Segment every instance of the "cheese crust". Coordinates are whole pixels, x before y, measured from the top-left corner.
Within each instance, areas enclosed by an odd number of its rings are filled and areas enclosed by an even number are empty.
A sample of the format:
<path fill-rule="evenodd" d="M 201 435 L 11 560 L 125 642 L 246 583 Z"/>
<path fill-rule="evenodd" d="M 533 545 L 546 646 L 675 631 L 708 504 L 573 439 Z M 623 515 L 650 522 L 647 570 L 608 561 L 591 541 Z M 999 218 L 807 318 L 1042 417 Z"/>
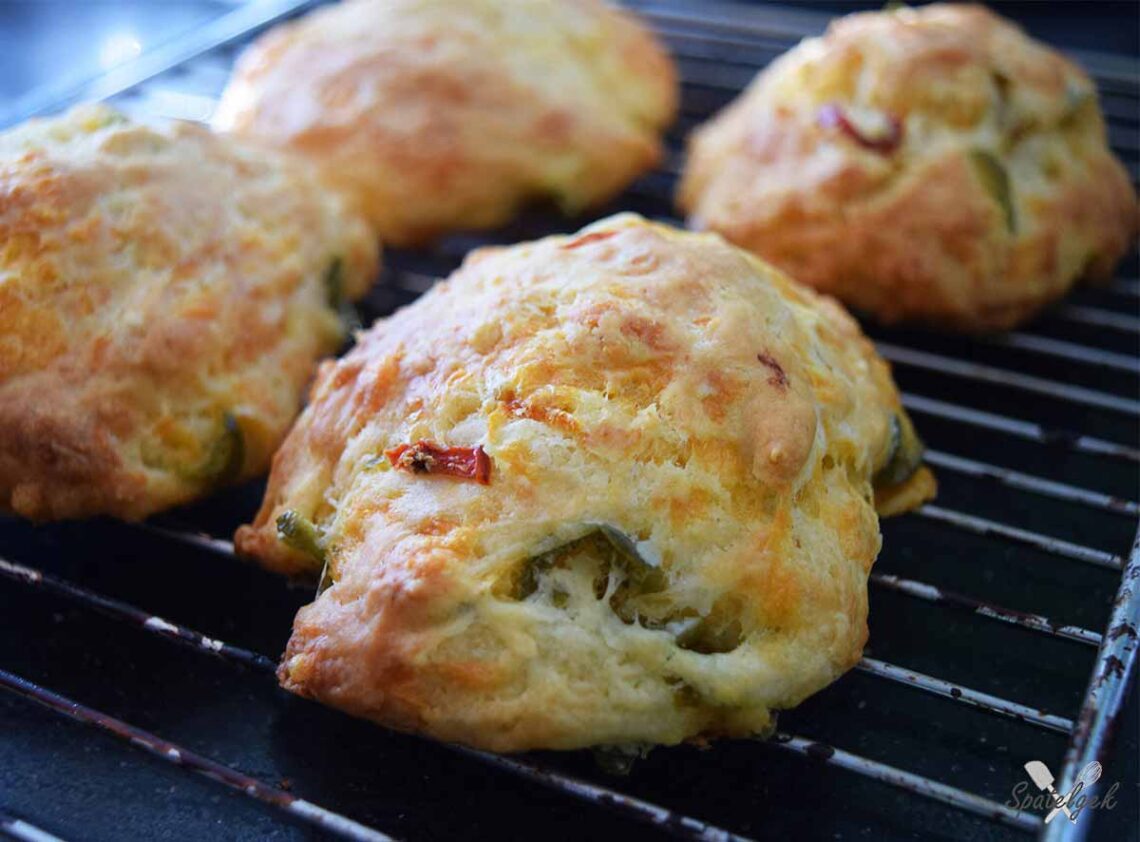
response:
<path fill-rule="evenodd" d="M 278 676 L 290 690 L 388 725 L 499 751 L 649 742 L 670 744 L 699 735 L 758 733 L 770 727 L 773 709 L 792 706 L 857 663 L 866 637 L 867 577 L 881 544 L 871 478 L 893 463 L 891 510 L 910 508 L 933 494 L 933 477 L 915 461 L 899 474 L 897 452 L 919 453 L 888 368 L 843 309 L 713 235 L 687 233 L 620 214 L 568 236 L 473 252 L 458 271 L 412 305 L 373 326 L 346 357 L 323 365 L 309 404 L 275 460 L 263 508 L 235 537 L 238 550 L 285 574 L 326 569 L 325 590 L 299 613 Z M 444 446 L 490 457 L 489 473 L 463 462 L 453 475 L 434 473 Z"/>
<path fill-rule="evenodd" d="M 307 165 L 184 124 L 158 128 L 137 124 L 104 107 L 81 107 L 55 119 L 31 121 L 0 136 L 0 507 L 37 520 L 102 514 L 135 520 L 263 470 L 293 420 L 318 357 L 336 350 L 343 333 L 326 283 L 331 278 L 347 297 L 361 296 L 375 274 L 378 251 L 366 224 L 335 197 L 325 197 Z"/>
<path fill-rule="evenodd" d="M 1008 329 L 1064 294 L 1078 279 L 1106 280 L 1137 234 L 1137 198 L 1123 166 L 1110 153 L 1094 84 L 1079 67 L 983 7 L 935 4 L 912 9 L 850 15 L 833 23 L 823 37 L 808 39 L 766 68 L 731 106 L 692 134 L 678 201 L 694 227 L 711 229 L 781 267 L 795 277 L 887 322 L 911 320 L 964 330 Z"/>
<path fill-rule="evenodd" d="M 356 199 L 385 242 L 415 246 L 451 230 L 494 227 L 509 221 L 521 204 L 549 198 L 569 213 L 606 201 L 661 158 L 660 133 L 676 112 L 677 84 L 672 61 L 650 33 L 632 16 L 595 0 L 357 0 L 327 7 L 269 32 L 243 54 L 216 114 L 214 126 L 303 153 L 319 164 L 328 182 Z"/>

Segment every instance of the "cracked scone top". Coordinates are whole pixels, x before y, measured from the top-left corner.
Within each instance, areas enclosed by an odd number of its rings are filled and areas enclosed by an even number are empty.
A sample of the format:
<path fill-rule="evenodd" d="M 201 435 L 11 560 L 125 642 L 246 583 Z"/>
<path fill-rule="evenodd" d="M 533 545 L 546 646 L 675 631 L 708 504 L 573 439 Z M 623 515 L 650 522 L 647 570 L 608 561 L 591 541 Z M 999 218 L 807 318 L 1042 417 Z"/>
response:
<path fill-rule="evenodd" d="M 224 483 L 262 471 L 293 420 L 318 357 L 335 351 L 343 333 L 330 297 L 362 295 L 376 270 L 377 251 L 366 224 L 321 190 L 306 166 L 186 124 L 160 128 L 138 124 L 106 108 L 86 106 L 56 118 L 33 121 L 0 135 L 0 507 L 37 519 L 109 514 L 133 520 L 199 496 Z"/>
<path fill-rule="evenodd" d="M 399 245 L 418 244 L 451 230 L 490 227 L 504 223 L 527 201 L 551 198 L 569 213 L 605 201 L 661 158 L 660 133 L 674 116 L 677 97 L 675 71 L 667 53 L 635 18 L 598 0 L 357 0 L 327 7 L 269 32 L 242 56 L 213 121 L 216 127 L 304 153 L 320 165 L 329 183 L 355 197 L 384 241 Z"/>
<path fill-rule="evenodd" d="M 288 689 L 392 726 L 500 751 L 641 742 L 672 743 L 700 734 L 746 734 L 766 729 L 773 709 L 792 706 L 857 663 L 866 635 L 867 577 L 881 543 L 873 494 L 891 511 L 915 505 L 934 490 L 887 367 L 844 310 L 713 235 L 686 233 L 624 214 L 596 223 L 578 234 L 474 252 L 456 273 L 410 306 L 377 323 L 342 360 L 324 364 L 306 409 L 276 459 L 262 510 L 236 537 L 237 549 L 284 573 L 327 570 L 317 600 L 300 611 L 278 676 Z"/>
<path fill-rule="evenodd" d="M 1079 67 L 981 6 L 937 5 L 852 15 L 834 22 L 822 38 L 809 38 L 761 72 L 736 102 L 693 134 L 677 200 L 695 227 L 713 229 L 806 282 L 888 322 L 906 319 L 971 330 L 1011 327 L 1061 295 L 1078 279 L 1106 280 L 1136 235 L 1137 199 L 1123 167 L 1110 152 L 1093 82 Z"/>

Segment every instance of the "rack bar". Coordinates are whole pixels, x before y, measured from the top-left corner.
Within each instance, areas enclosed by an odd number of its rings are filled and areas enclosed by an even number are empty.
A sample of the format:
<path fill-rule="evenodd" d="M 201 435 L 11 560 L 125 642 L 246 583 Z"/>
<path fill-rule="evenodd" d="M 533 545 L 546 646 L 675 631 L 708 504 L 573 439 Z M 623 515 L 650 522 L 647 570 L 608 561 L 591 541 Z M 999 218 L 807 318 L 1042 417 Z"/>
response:
<path fill-rule="evenodd" d="M 721 63 L 737 64 L 752 67 L 758 72 L 771 60 L 768 56 L 780 55 L 795 45 L 788 38 L 772 38 L 760 36 L 742 37 L 714 32 L 696 33 L 691 28 L 675 26 L 662 19 L 655 23 L 654 30 L 670 47 L 673 54 L 681 57 Z M 723 48 L 736 51 L 742 58 L 725 58 Z M 766 57 L 759 60 L 755 59 L 758 54 Z M 712 45 L 712 49 L 705 49 L 703 45 Z"/>
<path fill-rule="evenodd" d="M 667 829 L 682 837 L 709 842 L 750 842 L 749 838 L 739 835 L 631 796 L 625 795 L 578 778 L 534 765 L 510 756 L 491 754 L 460 745 L 451 745 L 457 752 L 480 760 L 501 769 L 509 771 L 530 781 L 564 793 L 568 793 L 593 804 L 622 810 L 655 826 Z"/>
<path fill-rule="evenodd" d="M 1008 417 L 923 396 L 904 392 L 901 396 L 902 404 L 909 410 L 992 430 L 1050 446 L 1059 446 L 1081 453 L 1118 458 L 1140 463 L 1140 450 L 1118 443 L 1065 430 L 1046 428 L 1036 423 Z"/>
<path fill-rule="evenodd" d="M 938 506 L 927 504 L 908 514 L 950 525 L 968 532 L 988 537 L 995 536 L 1058 556 L 1110 569 L 1120 569 L 1124 566 L 1122 558 L 1111 553 L 976 516 Z"/>
<path fill-rule="evenodd" d="M 7 836 L 20 842 L 65 842 L 61 838 L 42 829 L 4 810 L 0 810 L 0 836 Z"/>
<path fill-rule="evenodd" d="M 746 6 L 709 0 L 701 3 L 697 12 L 675 7 L 667 7 L 643 0 L 626 3 L 645 19 L 675 23 L 691 32 L 699 28 L 734 35 L 776 36 L 794 42 L 823 32 L 834 17 L 829 13 L 784 7 L 774 11 L 760 6 Z M 1088 50 L 1067 50 L 1089 73 L 1101 87 L 1136 97 L 1138 78 L 1134 61 L 1111 53 Z"/>
<path fill-rule="evenodd" d="M 655 22 L 662 21 L 675 23 L 687 28 L 702 27 L 707 30 L 754 35 L 784 39 L 789 47 L 802 38 L 823 33 L 831 17 L 827 14 L 783 8 L 773 15 L 762 7 L 749 8 L 756 13 L 747 17 L 738 14 L 733 18 L 724 18 L 722 10 L 716 10 L 718 14 L 701 15 L 679 8 L 666 8 L 641 1 L 628 4 L 640 15 Z"/>
<path fill-rule="evenodd" d="M 1140 503 L 1063 483 L 1058 482 L 941 451 L 927 449 L 923 457 L 924 461 L 935 467 L 974 477 L 994 480 L 1006 486 L 1060 500 L 1081 504 L 1100 510 L 1132 516 L 1140 515 Z"/>
<path fill-rule="evenodd" d="M 965 610 L 980 616 L 1017 626 L 1025 629 L 1095 647 L 1100 645 L 1102 637 L 1099 633 L 1076 626 L 1060 624 L 1043 615 L 1023 612 L 999 606 L 949 590 L 926 583 L 890 574 L 871 572 L 870 583 L 929 602 Z"/>
<path fill-rule="evenodd" d="M 1027 832 L 1036 832 L 1043 824 L 1038 818 L 966 791 L 818 742 L 801 737 L 778 732 L 772 739 L 764 743 L 829 765 L 833 765 L 895 787 Z"/>
<path fill-rule="evenodd" d="M 1140 401 L 1065 383 L 986 365 L 957 359 L 938 354 L 877 342 L 876 347 L 882 357 L 892 362 L 983 382 L 1012 387 L 1081 405 L 1095 407 L 1133 415 L 1140 415 Z"/>
<path fill-rule="evenodd" d="M 1103 367 L 1134 374 L 1140 373 L 1140 358 L 1037 335 L 1016 332 L 980 337 L 978 338 L 987 344 L 1033 352 L 1081 363 Z"/>
<path fill-rule="evenodd" d="M 167 527 L 154 523 L 143 523 L 134 525 L 138 528 L 156 535 L 173 539 L 181 543 L 233 558 L 237 556 L 235 546 L 231 540 L 218 538 L 199 531 L 187 529 Z"/>
<path fill-rule="evenodd" d="M 1070 734 L 1075 724 L 1071 719 L 1055 715 L 979 691 L 968 688 L 912 670 L 902 668 L 878 659 L 864 657 L 855 668 L 859 671 L 921 690 L 928 693 L 968 705 L 983 711 L 1008 717 L 1063 734 Z"/>
<path fill-rule="evenodd" d="M 324 830 L 356 842 L 392 842 L 390 837 L 385 834 L 215 761 L 207 757 L 163 739 L 156 735 L 42 687 L 4 669 L 0 669 L 0 687 L 71 720 L 93 727 L 165 761 L 207 777 L 263 803 L 276 807 Z"/>
<path fill-rule="evenodd" d="M 1047 314 L 1078 323 L 1132 333 L 1140 333 L 1140 318 L 1131 315 L 1090 307 L 1070 304 L 1066 304 L 1051 311 Z"/>
<path fill-rule="evenodd" d="M 231 645 L 176 624 L 124 602 L 75 585 L 35 569 L 14 563 L 0 556 L 0 575 L 87 605 L 108 616 L 123 620 L 149 631 L 174 640 L 195 649 L 233 661 L 255 669 L 272 672 L 276 669 L 274 662 L 265 656 Z"/>
<path fill-rule="evenodd" d="M 1113 737 L 1117 719 L 1121 714 L 1140 645 L 1140 531 L 1139 529 L 1123 574 L 1114 605 L 1085 694 L 1082 706 L 1072 738 L 1066 751 L 1058 792 L 1069 792 L 1078 774 L 1089 762 L 1105 760 Z M 1042 842 L 1078 842 L 1086 837 L 1091 822 L 1079 822 L 1075 825 L 1058 821 L 1046 826 Z M 1103 780 L 1094 784 L 1081 794 L 1092 797 L 1104 784 Z"/>

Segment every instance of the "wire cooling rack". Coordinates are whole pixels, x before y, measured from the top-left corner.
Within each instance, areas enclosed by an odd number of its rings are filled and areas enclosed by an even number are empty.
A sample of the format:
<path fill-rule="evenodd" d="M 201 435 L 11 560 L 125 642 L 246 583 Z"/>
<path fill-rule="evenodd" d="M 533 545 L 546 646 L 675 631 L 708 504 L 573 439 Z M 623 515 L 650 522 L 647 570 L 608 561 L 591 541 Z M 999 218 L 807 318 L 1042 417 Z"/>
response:
<path fill-rule="evenodd" d="M 1140 558 L 1136 537 L 1140 475 L 1140 284 L 1134 255 L 1110 287 L 1078 292 L 1021 331 L 971 340 L 868 326 L 881 354 L 891 363 L 941 482 L 939 501 L 884 525 L 884 551 L 871 577 L 872 647 L 853 673 L 783 717 L 775 739 L 656 751 L 626 778 L 608 777 L 580 753 L 500 757 L 391 733 L 289 697 L 274 688 L 272 672 L 293 612 L 309 596 L 233 559 L 232 529 L 253 514 L 262 489 L 258 482 L 140 526 L 97 522 L 36 527 L 0 519 L 0 592 L 3 596 L 0 674 L 0 832 L 16 838 L 292 838 L 309 833 L 352 839 L 494 837 L 671 836 L 715 840 L 783 835 L 798 838 L 1083 838 L 1119 838 L 1136 827 L 1135 715 L 1121 723 L 1140 619 Z M 682 116 L 669 135 L 670 158 L 600 214 L 624 208 L 679 224 L 670 203 L 686 133 L 737 94 L 759 68 L 805 35 L 821 31 L 827 18 L 812 11 L 678 0 L 631 2 L 674 51 L 683 75 Z M 257 31 L 314 4 L 289 0 L 242 6 L 186 38 L 74 89 L 47 91 L 3 116 L 7 123 L 86 99 L 105 99 L 140 115 L 208 121 L 236 53 Z M 361 308 L 369 320 L 414 300 L 476 245 L 535 237 L 579 225 L 537 209 L 502 232 L 449 238 L 429 251 L 388 253 L 384 278 Z M 1105 763 L 1100 792 L 1122 779 L 1118 810 L 1043 825 L 1041 811 L 1018 811 L 1010 801 L 1028 760 L 1041 759 L 1056 772 L 1061 792 L 1093 758 Z M 1135 57 L 1077 54 L 1098 82 L 1114 148 L 1136 181 L 1140 158 L 1140 78 Z M 1109 741 L 1119 724 L 1129 748 L 1112 754 Z"/>

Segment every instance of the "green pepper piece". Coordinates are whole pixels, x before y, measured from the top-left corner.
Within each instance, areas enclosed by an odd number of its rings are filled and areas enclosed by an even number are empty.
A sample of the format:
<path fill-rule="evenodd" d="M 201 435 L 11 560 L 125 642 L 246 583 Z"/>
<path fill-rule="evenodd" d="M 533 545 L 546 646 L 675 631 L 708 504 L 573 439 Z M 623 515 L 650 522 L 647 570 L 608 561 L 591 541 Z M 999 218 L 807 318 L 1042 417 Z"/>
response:
<path fill-rule="evenodd" d="M 1016 231 L 1016 216 L 1013 200 L 1012 186 L 1007 169 L 995 155 L 985 149 L 975 148 L 969 154 L 971 163 L 978 178 L 987 192 L 1003 211 L 1007 227 L 1010 232 Z"/>
<path fill-rule="evenodd" d="M 673 694 L 674 704 L 678 707 L 686 707 L 691 708 L 700 707 L 704 702 L 702 695 L 696 688 L 686 682 L 678 679 Z"/>
<path fill-rule="evenodd" d="M 890 425 L 891 443 L 886 461 L 874 475 L 872 482 L 875 487 L 889 487 L 903 483 L 917 471 L 921 464 L 924 447 L 907 418 L 896 413 L 891 416 Z"/>
<path fill-rule="evenodd" d="M 531 557 L 523 565 L 521 574 L 513 589 L 512 598 L 524 601 L 538 590 L 540 579 L 550 571 L 563 563 L 564 559 L 582 553 L 594 558 L 601 563 L 603 568 L 599 581 L 595 582 L 595 589 L 600 597 L 605 590 L 608 559 L 605 557 L 611 545 L 601 540 L 600 530 L 595 530 L 583 536 Z M 554 593 L 554 601 L 556 605 L 565 604 L 567 595 Z"/>
<path fill-rule="evenodd" d="M 615 552 L 611 557 L 611 564 L 620 568 L 626 578 L 614 596 L 615 600 L 624 588 L 629 590 L 633 596 L 663 592 L 668 586 L 668 578 L 660 568 L 650 564 L 639 553 L 635 543 L 627 535 L 608 525 L 601 525 L 598 531 L 609 543 Z"/>
<path fill-rule="evenodd" d="M 287 510 L 276 519 L 276 526 L 279 539 L 288 546 L 301 552 L 320 562 L 326 562 L 326 555 L 323 544 L 323 539 L 319 530 L 312 522 L 294 510 Z M 325 577 L 322 573 L 322 583 Z"/>
<path fill-rule="evenodd" d="M 558 552 L 564 548 L 560 548 L 531 557 L 524 562 L 521 574 L 513 589 L 512 598 L 521 601 L 527 599 L 537 591 L 540 577 L 553 568 Z"/>
<path fill-rule="evenodd" d="M 328 306 L 336 312 L 346 331 L 350 332 L 361 328 L 361 323 L 357 311 L 347 299 L 345 290 L 344 263 L 342 257 L 338 256 L 332 259 L 325 273 L 324 282 Z"/>
<path fill-rule="evenodd" d="M 729 652 L 737 648 L 742 640 L 741 626 L 731 612 L 712 612 L 708 617 L 696 617 L 691 609 L 676 611 L 663 618 L 646 617 L 638 609 L 636 601 L 642 597 L 664 592 L 670 586 L 667 573 L 641 556 L 634 541 L 627 535 L 609 525 L 601 524 L 584 536 L 532 557 L 524 563 L 509 596 L 521 602 L 538 591 L 541 578 L 573 557 L 583 555 L 597 563 L 593 592 L 599 600 L 610 590 L 611 579 L 619 577 L 609 599 L 610 608 L 625 624 L 637 623 L 648 629 L 670 629 L 680 647 L 704 654 Z M 555 590 L 550 598 L 556 607 L 565 607 L 567 594 Z"/>
<path fill-rule="evenodd" d="M 742 638 L 740 623 L 735 618 L 723 619 L 711 614 L 691 624 L 676 636 L 677 645 L 684 649 L 702 654 L 726 653 L 734 650 L 740 646 Z"/>
<path fill-rule="evenodd" d="M 238 478 L 244 465 L 245 451 L 244 437 L 240 425 L 235 417 L 228 411 L 223 413 L 221 430 L 212 443 L 208 454 L 201 464 L 184 472 L 187 478 L 215 487 L 229 484 Z"/>
<path fill-rule="evenodd" d="M 339 310 L 345 303 L 343 269 L 343 260 L 338 256 L 333 259 L 326 270 L 324 281 L 328 306 L 335 310 Z"/>
<path fill-rule="evenodd" d="M 621 532 L 607 525 L 599 525 L 596 529 L 577 539 L 532 557 L 525 562 L 513 590 L 512 599 L 524 600 L 538 590 L 540 578 L 568 558 L 580 553 L 588 555 L 599 563 L 599 572 L 594 584 L 595 594 L 600 598 L 606 593 L 610 576 L 621 575 L 622 580 L 611 597 L 610 604 L 623 620 L 633 623 L 634 613 L 625 604 L 633 597 L 665 590 L 669 582 L 663 571 L 644 560 L 638 553 L 634 542 Z M 555 604 L 565 604 L 565 594 L 560 600 L 557 592 L 554 596 Z"/>

